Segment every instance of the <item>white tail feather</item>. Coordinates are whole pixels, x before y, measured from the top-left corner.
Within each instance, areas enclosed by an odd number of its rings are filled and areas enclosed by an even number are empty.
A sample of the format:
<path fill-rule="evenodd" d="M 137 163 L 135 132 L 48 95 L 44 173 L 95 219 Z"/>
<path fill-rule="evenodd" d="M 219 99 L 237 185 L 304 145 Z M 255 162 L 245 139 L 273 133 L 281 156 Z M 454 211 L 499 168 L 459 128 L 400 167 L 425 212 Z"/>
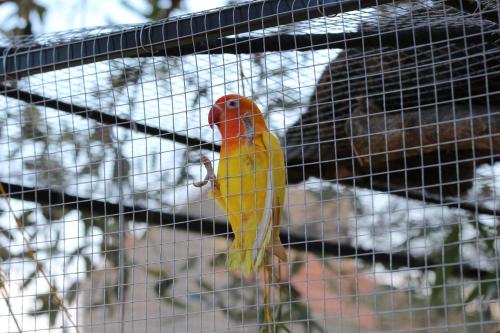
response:
<path fill-rule="evenodd" d="M 270 160 L 269 163 L 267 182 L 267 190 L 264 210 L 261 221 L 258 225 L 256 236 L 252 248 L 252 261 L 255 262 L 258 258 L 259 250 L 263 247 L 266 240 L 270 237 L 270 233 L 272 224 L 272 218 L 273 206 L 272 208 L 273 200 L 273 186 L 272 165 Z"/>

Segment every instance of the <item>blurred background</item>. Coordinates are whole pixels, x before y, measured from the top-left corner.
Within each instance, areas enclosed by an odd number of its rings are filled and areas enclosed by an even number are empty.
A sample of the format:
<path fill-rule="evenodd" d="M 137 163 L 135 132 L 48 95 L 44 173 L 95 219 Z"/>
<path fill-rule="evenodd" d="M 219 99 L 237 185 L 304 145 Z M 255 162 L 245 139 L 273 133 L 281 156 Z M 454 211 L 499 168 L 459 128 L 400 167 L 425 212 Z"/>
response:
<path fill-rule="evenodd" d="M 311 177 L 288 188 L 283 231 L 327 242 L 353 253 L 339 257 L 319 251 L 289 249 L 290 261 L 285 274 L 281 330 L 297 332 L 366 332 L 379 331 L 474 332 L 479 329 L 487 333 L 500 331 L 499 280 L 499 228 L 498 217 L 414 200 Z M 104 125 L 45 107 L 5 97 L 0 103 L 0 175 L 2 182 L 53 191 L 112 204 L 123 204 L 137 211 L 157 211 L 207 219 L 224 223 L 224 216 L 204 190 L 193 189 L 192 183 L 205 175 L 198 158 L 202 152 L 216 162 L 218 154 L 121 128 Z M 10 84 L 14 87 L 179 133 L 217 143 L 220 139 L 205 123 L 212 100 L 229 90 L 257 97 L 272 129 L 281 139 L 306 110 L 319 78 L 340 50 L 333 49 L 299 53 L 294 51 L 266 54 L 133 58 L 104 61 L 91 65 L 34 75 Z M 89 207 L 14 199 L 0 203 L 0 264 L 1 274 L 0 327 L 7 327 L 9 332 L 46 330 L 70 332 L 74 329 L 64 313 L 64 305 L 82 332 L 120 332 L 118 293 L 118 213 L 99 212 Z M 160 221 L 145 221 L 130 214 L 126 217 L 125 258 L 126 262 L 125 289 L 127 332 L 167 331 L 259 331 L 260 310 L 256 305 L 262 293 L 258 278 L 247 279 L 226 269 L 225 257 L 229 236 L 216 237 L 179 227 L 159 227 Z M 15 36 L 34 35 L 33 43 L 57 41 L 89 34 L 126 29 L 124 25 L 147 22 L 239 3 L 235 1 L 145 0 L 123 1 L 66 1 L 0 0 L 0 39 L 3 47 L 30 44 L 29 38 Z M 474 184 L 465 197 L 496 210 L 499 168 L 494 165 L 479 165 L 474 174 Z M 285 32 L 327 32 L 325 22 L 341 31 L 358 30 L 357 23 L 341 17 L 283 27 Z M 434 265 L 411 268 L 393 264 L 391 254 L 433 260 Z M 40 273 L 40 263 L 64 303 L 58 302 Z M 38 262 L 33 261 L 23 241 L 23 233 L 38 256 Z M 388 8 L 366 10 L 367 20 Z M 463 273 L 464 262 L 478 272 L 476 276 Z M 17 229 L 15 216 L 26 228 Z M 403 3 L 425 3 L 429 1 L 407 1 Z M 389 254 L 380 261 L 378 254 Z"/>

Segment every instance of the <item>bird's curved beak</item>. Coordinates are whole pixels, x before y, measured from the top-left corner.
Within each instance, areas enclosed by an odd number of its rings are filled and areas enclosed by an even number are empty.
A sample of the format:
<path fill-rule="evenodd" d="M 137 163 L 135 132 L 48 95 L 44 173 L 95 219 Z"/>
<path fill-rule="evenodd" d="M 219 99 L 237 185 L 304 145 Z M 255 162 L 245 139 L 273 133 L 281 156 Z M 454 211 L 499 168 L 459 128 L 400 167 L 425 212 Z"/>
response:
<path fill-rule="evenodd" d="M 213 129 L 213 125 L 214 121 L 213 122 L 214 112 L 213 107 L 209 110 L 208 121 L 208 122 L 211 128 Z"/>
<path fill-rule="evenodd" d="M 213 125 L 219 123 L 220 121 L 221 113 L 223 112 L 223 108 L 218 104 L 214 104 L 210 110 L 209 109 L 208 122 L 209 124 L 212 129 L 213 129 Z"/>

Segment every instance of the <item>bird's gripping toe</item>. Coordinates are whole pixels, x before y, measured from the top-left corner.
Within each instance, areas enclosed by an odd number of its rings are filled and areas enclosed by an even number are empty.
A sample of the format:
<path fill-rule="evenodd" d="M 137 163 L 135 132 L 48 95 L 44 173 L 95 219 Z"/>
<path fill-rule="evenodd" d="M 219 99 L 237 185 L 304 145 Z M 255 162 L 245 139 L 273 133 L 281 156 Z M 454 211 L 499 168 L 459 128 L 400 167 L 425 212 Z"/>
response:
<path fill-rule="evenodd" d="M 207 171 L 207 175 L 205 176 L 204 180 L 192 183 L 196 187 L 202 187 L 204 186 L 210 181 L 213 188 L 216 178 L 216 176 L 211 162 L 209 158 L 203 155 L 200 158 L 200 162 L 203 164 Z"/>

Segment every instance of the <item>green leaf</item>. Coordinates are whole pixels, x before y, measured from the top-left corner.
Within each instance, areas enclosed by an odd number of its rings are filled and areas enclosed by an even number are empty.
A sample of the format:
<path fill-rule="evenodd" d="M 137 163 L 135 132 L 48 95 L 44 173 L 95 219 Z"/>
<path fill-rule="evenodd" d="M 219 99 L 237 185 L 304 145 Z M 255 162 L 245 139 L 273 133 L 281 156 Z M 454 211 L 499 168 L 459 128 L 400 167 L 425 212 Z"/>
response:
<path fill-rule="evenodd" d="M 74 260 L 76 258 L 81 255 L 82 251 L 86 248 L 87 248 L 88 245 L 84 245 L 76 249 L 68 255 L 70 257 L 67 263 L 67 265 L 70 265 Z"/>
<path fill-rule="evenodd" d="M 65 211 L 63 207 L 64 206 L 43 206 L 41 210 L 44 217 L 50 222 L 57 220 L 59 220 L 65 215 Z"/>
<path fill-rule="evenodd" d="M 35 269 L 28 277 L 28 278 L 24 280 L 22 286 L 21 284 L 21 289 L 23 289 L 27 287 L 34 279 L 35 278 L 37 273 Z"/>
<path fill-rule="evenodd" d="M 212 266 L 217 267 L 225 266 L 227 259 L 227 254 L 225 253 L 219 253 L 214 256 L 211 263 Z"/>
<path fill-rule="evenodd" d="M 49 316 L 49 320 L 50 326 L 54 326 L 55 322 L 56 322 L 57 316 L 60 310 L 60 306 L 55 300 L 50 293 L 45 293 L 43 294 L 36 295 L 36 303 L 41 304 L 34 310 L 29 312 L 29 315 L 34 316 L 46 315 L 47 313 Z"/>
<path fill-rule="evenodd" d="M 431 301 L 433 305 L 440 305 L 444 302 L 442 297 L 448 283 L 447 280 L 451 277 L 453 277 L 453 264 L 459 263 L 460 257 L 460 235 L 461 227 L 460 223 L 455 225 L 451 226 L 451 230 L 444 241 L 441 253 L 443 261 L 434 271 L 436 275 L 435 286 L 432 291 Z"/>
<path fill-rule="evenodd" d="M 58 248 L 61 238 L 61 233 L 59 229 L 56 233 L 55 241 L 53 245 L 49 248 L 50 254 L 59 253 L 59 248 Z"/>
<path fill-rule="evenodd" d="M 90 274 L 94 267 L 92 261 L 89 256 L 84 255 L 83 258 L 85 262 L 86 266 L 86 270 L 87 274 Z"/>
<path fill-rule="evenodd" d="M 175 280 L 174 278 L 163 278 L 165 279 L 158 280 L 156 284 L 155 285 L 155 290 L 157 294 L 157 296 L 162 298 L 165 297 L 171 297 L 171 296 L 168 292 Z"/>
<path fill-rule="evenodd" d="M 77 292 L 80 285 L 79 281 L 75 281 L 66 291 L 65 297 L 68 303 L 71 304 L 74 300 L 76 297 Z"/>
<path fill-rule="evenodd" d="M 6 261 L 13 257 L 10 251 L 6 248 L 2 246 L 0 246 L 0 259 L 2 259 L 2 261 Z"/>
<path fill-rule="evenodd" d="M 496 228 L 494 227 L 490 227 L 482 223 L 477 223 L 478 227 L 478 231 L 481 239 L 480 239 L 486 247 L 487 253 L 487 254 L 491 256 L 495 256 L 495 245 L 496 239 L 499 235 L 500 223 Z"/>
<path fill-rule="evenodd" d="M 305 262 L 302 260 L 297 260 L 299 261 L 295 261 L 291 262 L 291 266 L 290 269 L 291 275 L 294 275 L 298 273 L 304 264 Z"/>
<path fill-rule="evenodd" d="M 12 235 L 12 234 L 10 229 L 5 229 L 7 228 L 0 227 L 0 234 L 1 234 L 9 240 L 12 241 L 16 238 Z"/>
<path fill-rule="evenodd" d="M 33 210 L 27 210 L 19 217 L 21 221 L 21 222 L 24 227 L 31 226 L 35 225 L 35 223 L 30 221 L 29 218 L 33 212 Z"/>
<path fill-rule="evenodd" d="M 316 331 L 322 333 L 326 332 L 322 325 L 321 325 L 315 320 L 310 318 L 310 314 L 308 306 L 303 301 L 303 297 L 291 284 L 287 284 L 281 287 L 281 291 L 290 291 L 290 294 L 282 292 L 280 297 L 281 299 L 281 304 L 286 304 L 288 311 L 283 314 L 280 308 L 279 313 L 279 317 L 290 318 L 291 321 L 299 321 L 303 325 L 305 329 L 312 332 Z M 283 300 L 283 295 L 287 295 L 285 296 L 289 299 Z"/>
<path fill-rule="evenodd" d="M 467 304 L 469 302 L 475 301 L 476 299 L 483 298 L 490 300 L 491 299 L 500 299 L 500 292 L 497 287 L 498 282 L 496 278 L 496 274 L 494 272 L 486 274 L 486 276 L 481 276 L 481 282 L 476 285 L 476 286 L 468 296 L 466 300 Z"/>
<path fill-rule="evenodd" d="M 185 271 L 193 268 L 196 264 L 198 260 L 198 257 L 188 257 L 186 261 L 186 263 L 184 267 L 182 267 L 181 271 Z"/>
<path fill-rule="evenodd" d="M 113 177 L 118 180 L 120 176 L 120 171 L 121 171 L 121 175 L 123 179 L 128 181 L 128 178 L 130 170 L 130 162 L 125 157 L 121 156 L 120 155 L 116 161 L 115 161 L 113 170 Z M 120 170 L 119 168 L 123 168 Z"/>
<path fill-rule="evenodd" d="M 133 6 L 130 2 L 131 1 L 125 0 L 123 0 L 119 3 L 129 10 L 135 13 L 141 13 L 141 11 L 137 8 Z"/>
<path fill-rule="evenodd" d="M 35 5 L 35 9 L 41 21 L 42 19 L 42 22 L 47 11 L 45 7 L 37 4 Z"/>

